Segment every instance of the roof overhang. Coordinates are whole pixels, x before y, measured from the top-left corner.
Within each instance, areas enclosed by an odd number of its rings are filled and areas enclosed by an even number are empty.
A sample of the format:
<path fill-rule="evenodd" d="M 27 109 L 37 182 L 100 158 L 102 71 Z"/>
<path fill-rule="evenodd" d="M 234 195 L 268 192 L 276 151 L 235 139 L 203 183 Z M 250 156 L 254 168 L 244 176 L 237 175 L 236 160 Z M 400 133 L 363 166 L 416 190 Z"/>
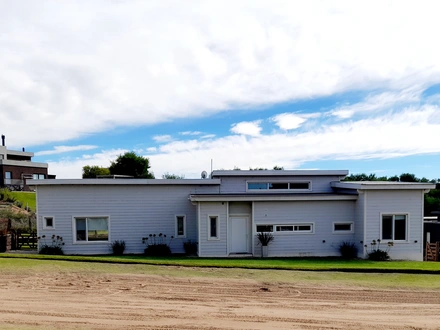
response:
<path fill-rule="evenodd" d="M 220 179 L 127 179 L 117 178 L 115 179 L 56 179 L 34 180 L 28 180 L 27 184 L 31 186 L 49 186 L 72 185 L 90 186 L 109 185 L 179 185 L 220 185 Z"/>
<path fill-rule="evenodd" d="M 395 182 L 383 181 L 356 181 L 352 182 L 347 181 L 343 182 L 331 182 L 331 186 L 334 188 L 346 189 L 363 190 L 426 190 L 435 189 L 437 185 L 430 183 Z"/>
<path fill-rule="evenodd" d="M 25 167 L 42 168 L 48 168 L 48 164 L 47 163 L 43 163 L 28 161 L 21 161 L 15 160 L 1 159 L 0 161 L 0 165 L 4 165 L 21 167 Z"/>
<path fill-rule="evenodd" d="M 284 195 L 276 194 L 255 195 L 247 194 L 191 194 L 190 197 L 191 202 L 241 202 L 245 201 L 249 202 L 260 201 L 353 201 L 358 199 L 358 195 L 329 194 L 282 194 Z"/>
<path fill-rule="evenodd" d="M 271 176 L 269 177 L 278 176 L 347 176 L 349 172 L 348 170 L 216 170 L 212 172 L 212 177 L 220 177 L 224 176 L 228 177 L 233 176 L 256 177 L 260 177 Z"/>

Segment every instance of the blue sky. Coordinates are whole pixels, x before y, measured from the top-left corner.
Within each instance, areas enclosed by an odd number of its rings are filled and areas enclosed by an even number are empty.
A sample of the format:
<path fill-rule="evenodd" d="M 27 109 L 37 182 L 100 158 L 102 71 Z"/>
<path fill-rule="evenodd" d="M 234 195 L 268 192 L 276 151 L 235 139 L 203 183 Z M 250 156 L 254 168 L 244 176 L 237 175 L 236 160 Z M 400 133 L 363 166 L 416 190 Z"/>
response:
<path fill-rule="evenodd" d="M 120 153 L 132 150 L 150 159 L 152 170 L 159 179 L 165 171 L 196 179 L 203 170 L 221 169 L 282 166 L 286 169 L 347 169 L 352 173 L 372 173 L 389 176 L 408 172 L 431 179 L 439 178 L 440 148 L 440 45 L 436 42 L 440 24 L 436 16 L 440 8 L 436 1 L 407 2 L 403 1 L 331 2 L 312 1 L 302 4 L 290 1 L 191 1 L 183 3 L 172 1 L 94 1 L 90 3 L 69 1 L 7 1 L 0 1 L 0 71 L 0 133 L 5 135 L 8 148 L 26 149 L 35 153 L 35 161 L 49 162 L 50 172 L 61 178 L 80 178 L 83 165 L 108 166 Z"/>

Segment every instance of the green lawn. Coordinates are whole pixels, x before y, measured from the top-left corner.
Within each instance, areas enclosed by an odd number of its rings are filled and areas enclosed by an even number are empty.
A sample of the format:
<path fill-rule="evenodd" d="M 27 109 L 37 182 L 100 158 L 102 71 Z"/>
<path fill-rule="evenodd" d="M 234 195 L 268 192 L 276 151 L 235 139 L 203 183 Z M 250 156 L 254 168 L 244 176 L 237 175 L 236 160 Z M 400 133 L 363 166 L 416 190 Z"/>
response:
<path fill-rule="evenodd" d="M 21 202 L 23 206 L 23 208 L 27 206 L 33 211 L 35 212 L 36 210 L 36 196 L 35 192 L 19 192 L 16 191 L 8 193 L 16 200 Z"/>
<path fill-rule="evenodd" d="M 389 273 L 394 272 L 411 274 L 409 273 L 440 274 L 440 262 L 393 261 L 379 262 L 364 260 L 352 260 L 348 261 L 337 258 L 268 258 L 264 259 L 256 258 L 248 258 L 244 259 L 234 258 L 229 258 L 225 259 L 219 258 L 160 257 L 148 257 L 136 255 L 112 256 L 58 256 L 36 255 L 28 255 L 8 254 L 0 254 L 0 258 L 15 258 L 38 259 L 54 260 L 77 261 L 100 263 L 139 264 L 176 266 L 191 267 L 211 267 L 228 268 L 261 269 L 296 270 L 315 271 L 366 272 Z"/>
<path fill-rule="evenodd" d="M 270 269 L 222 268 L 167 266 L 161 266 L 146 264 L 136 264 L 110 263 L 111 258 L 99 258 L 107 263 L 81 262 L 77 256 L 75 262 L 67 261 L 73 257 L 64 257 L 68 260 L 48 260 L 25 258 L 0 258 L 0 274 L 12 274 L 16 273 L 32 275 L 38 273 L 57 273 L 61 275 L 65 273 L 79 273 L 92 276 L 103 274 L 136 274 L 190 278 L 198 277 L 213 278 L 254 280 L 264 283 L 287 283 L 297 285 L 333 286 L 342 287 L 350 286 L 377 289 L 397 289 L 440 290 L 439 275 L 419 274 L 346 272 L 324 271 L 302 271 Z M 160 262 L 157 260 L 143 258 L 145 262 Z M 198 259 L 208 264 L 210 260 L 204 259 Z M 115 259 L 128 261 L 129 257 Z M 97 259 L 91 256 L 90 260 Z"/>

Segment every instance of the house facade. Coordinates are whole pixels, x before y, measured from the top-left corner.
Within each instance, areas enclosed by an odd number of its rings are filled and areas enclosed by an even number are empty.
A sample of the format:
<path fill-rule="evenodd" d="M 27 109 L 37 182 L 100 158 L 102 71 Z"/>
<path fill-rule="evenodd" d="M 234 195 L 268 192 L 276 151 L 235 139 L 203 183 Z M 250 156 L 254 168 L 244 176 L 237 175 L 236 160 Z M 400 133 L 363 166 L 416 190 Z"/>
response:
<path fill-rule="evenodd" d="M 29 190 L 26 180 L 35 179 L 33 180 L 46 179 L 50 177 L 54 178 L 54 176 L 48 176 L 48 164 L 46 163 L 33 162 L 32 159 L 34 153 L 24 151 L 24 147 L 22 151 L 17 151 L 8 149 L 5 144 L 5 136 L 1 135 L 2 143 L 0 147 L 0 187 L 6 187 L 12 190 Z"/>
<path fill-rule="evenodd" d="M 434 184 L 381 182 L 347 182 L 341 181 L 349 172 L 344 170 L 289 170 L 271 171 L 213 171 L 210 179 L 159 180 L 126 179 L 31 180 L 37 191 L 37 228 L 39 236 L 62 236 L 65 243 L 63 247 L 66 254 L 104 254 L 111 253 L 109 246 L 114 240 L 125 240 L 127 253 L 142 253 L 145 247 L 141 238 L 160 233 L 167 235 L 173 253 L 184 253 L 183 243 L 189 240 L 198 243 L 198 255 L 202 257 L 226 257 L 236 255 L 260 256 L 261 250 L 256 237 L 258 232 L 271 232 L 275 239 L 269 247 L 269 256 L 337 256 L 340 242 L 354 242 L 358 247 L 360 257 L 365 257 L 367 252 L 364 246 L 377 239 L 395 244 L 389 252 L 392 259 L 423 260 L 423 194 L 434 188 Z"/>

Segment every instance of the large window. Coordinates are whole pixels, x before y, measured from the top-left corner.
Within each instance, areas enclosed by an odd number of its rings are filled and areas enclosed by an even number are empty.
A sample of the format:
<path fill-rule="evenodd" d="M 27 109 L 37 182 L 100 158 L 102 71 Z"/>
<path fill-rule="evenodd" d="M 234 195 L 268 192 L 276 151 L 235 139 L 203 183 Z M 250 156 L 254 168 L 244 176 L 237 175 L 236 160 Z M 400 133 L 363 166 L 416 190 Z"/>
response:
<path fill-rule="evenodd" d="M 45 179 L 45 175 L 43 174 L 33 174 L 33 175 L 32 179 L 37 180 Z"/>
<path fill-rule="evenodd" d="M 217 216 L 210 216 L 212 215 L 208 216 L 208 239 L 210 240 L 214 240 L 219 239 L 219 217 Z"/>
<path fill-rule="evenodd" d="M 186 216 L 184 215 L 176 215 L 176 235 L 174 236 L 184 238 L 186 237 Z"/>
<path fill-rule="evenodd" d="M 407 214 L 383 214 L 382 217 L 381 230 L 382 228 L 382 240 L 407 241 Z"/>
<path fill-rule="evenodd" d="M 7 171 L 6 173 L 5 171 L 4 184 L 12 184 L 12 172 Z"/>
<path fill-rule="evenodd" d="M 252 190 L 250 191 L 259 190 L 277 190 L 290 191 L 294 190 L 303 191 L 309 191 L 312 184 L 308 181 L 304 181 L 302 182 L 247 182 L 247 190 Z"/>
<path fill-rule="evenodd" d="M 76 237 L 76 242 L 105 242 L 109 241 L 109 234 L 108 217 L 75 217 L 74 222 Z"/>

